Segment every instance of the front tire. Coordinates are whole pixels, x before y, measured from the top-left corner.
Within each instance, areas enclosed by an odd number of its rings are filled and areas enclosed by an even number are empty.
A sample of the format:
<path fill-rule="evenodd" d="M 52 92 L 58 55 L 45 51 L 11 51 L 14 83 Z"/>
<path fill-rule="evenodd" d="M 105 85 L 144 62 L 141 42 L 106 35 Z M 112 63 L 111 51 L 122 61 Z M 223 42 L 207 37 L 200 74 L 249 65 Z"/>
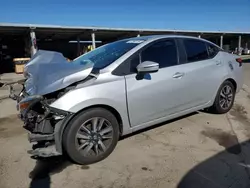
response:
<path fill-rule="evenodd" d="M 209 108 L 209 111 L 213 113 L 219 114 L 223 114 L 228 112 L 232 107 L 234 102 L 235 97 L 236 89 L 232 83 L 233 82 L 227 81 L 225 81 L 220 87 L 217 93 L 213 106 Z"/>
<path fill-rule="evenodd" d="M 75 162 L 79 164 L 85 165 L 97 162 L 102 160 L 109 156 L 114 149 L 118 141 L 119 137 L 119 125 L 117 120 L 115 116 L 109 111 L 103 108 L 93 108 L 84 111 L 80 113 L 75 117 L 71 121 L 67 126 L 63 134 L 63 146 L 66 152 L 71 159 Z"/>

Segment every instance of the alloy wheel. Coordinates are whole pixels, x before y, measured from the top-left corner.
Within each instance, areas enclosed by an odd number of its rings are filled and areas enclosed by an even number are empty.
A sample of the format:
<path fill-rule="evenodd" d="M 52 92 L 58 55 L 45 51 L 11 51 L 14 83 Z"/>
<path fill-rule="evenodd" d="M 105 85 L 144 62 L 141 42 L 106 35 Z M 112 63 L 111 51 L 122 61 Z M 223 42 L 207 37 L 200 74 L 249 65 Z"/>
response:
<path fill-rule="evenodd" d="M 77 132 L 76 137 L 75 135 L 76 148 L 82 155 L 86 157 L 93 156 L 97 156 L 103 153 L 108 149 L 112 142 L 113 138 L 113 127 L 112 127 L 110 122 L 106 119 L 101 117 L 94 117 L 84 122 L 80 127 Z"/>
<path fill-rule="evenodd" d="M 222 89 L 220 93 L 219 102 L 220 107 L 225 110 L 231 107 L 231 105 L 233 101 L 233 88 L 228 85 L 225 85 Z"/>

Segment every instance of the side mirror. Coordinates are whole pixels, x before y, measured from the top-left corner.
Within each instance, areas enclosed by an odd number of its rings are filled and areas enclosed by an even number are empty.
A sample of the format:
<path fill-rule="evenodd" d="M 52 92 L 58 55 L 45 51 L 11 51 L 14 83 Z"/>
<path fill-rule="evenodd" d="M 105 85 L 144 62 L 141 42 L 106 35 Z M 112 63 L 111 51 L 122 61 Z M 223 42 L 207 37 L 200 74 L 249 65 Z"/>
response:
<path fill-rule="evenodd" d="M 137 66 L 137 72 L 140 73 L 153 73 L 158 71 L 159 69 L 159 64 L 155 62 L 149 61 L 145 61 L 143 62 Z"/>

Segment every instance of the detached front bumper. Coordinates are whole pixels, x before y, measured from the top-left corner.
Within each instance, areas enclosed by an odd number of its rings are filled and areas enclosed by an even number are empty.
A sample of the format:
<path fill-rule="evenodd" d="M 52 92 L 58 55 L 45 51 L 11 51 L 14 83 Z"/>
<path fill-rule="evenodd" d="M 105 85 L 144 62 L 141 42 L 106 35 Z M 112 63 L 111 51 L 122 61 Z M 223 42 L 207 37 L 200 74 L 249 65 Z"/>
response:
<path fill-rule="evenodd" d="M 70 114 L 63 119 L 57 122 L 54 127 L 53 132 L 49 134 L 39 133 L 31 133 L 33 132 L 28 133 L 28 139 L 30 143 L 37 143 L 33 145 L 32 150 L 28 151 L 28 153 L 35 157 L 48 157 L 61 155 L 63 154 L 62 143 L 63 132 L 65 128 L 74 115 L 72 114 Z M 45 122 L 44 122 L 45 124 L 47 123 Z M 39 125 L 42 126 L 44 125 Z M 42 128 L 41 126 L 40 129 Z"/>
<path fill-rule="evenodd" d="M 28 139 L 30 143 L 34 143 L 32 147 L 32 149 L 27 152 L 32 155 L 34 157 L 48 157 L 61 155 L 63 154 L 62 145 L 62 141 L 63 131 L 66 126 L 70 120 L 73 116 L 73 114 L 71 113 L 60 110 L 53 108 L 47 106 L 48 110 L 42 119 L 38 116 L 36 116 L 35 115 L 36 121 L 35 123 L 31 123 L 29 115 L 30 116 L 35 117 L 32 113 L 32 110 L 27 112 L 27 111 L 20 112 L 20 118 L 23 120 L 24 124 L 24 128 L 29 131 L 28 135 Z"/>
<path fill-rule="evenodd" d="M 52 107 L 48 105 L 46 100 L 42 96 L 38 96 L 33 95 L 33 96 L 28 95 L 23 87 L 22 91 L 17 95 L 14 92 L 13 87 L 10 83 L 9 87 L 10 89 L 10 93 L 9 97 L 17 102 L 16 107 L 19 112 L 19 117 L 24 123 L 24 128 L 29 131 L 28 135 L 28 139 L 30 143 L 34 143 L 31 150 L 27 152 L 33 156 L 40 157 L 47 157 L 60 155 L 63 153 L 62 146 L 62 140 L 63 132 L 66 126 L 73 116 L 75 114 L 58 109 Z M 33 107 L 39 103 L 43 110 L 38 113 Z M 25 104 L 23 103 L 28 102 L 27 108 L 19 108 L 21 104 Z"/>

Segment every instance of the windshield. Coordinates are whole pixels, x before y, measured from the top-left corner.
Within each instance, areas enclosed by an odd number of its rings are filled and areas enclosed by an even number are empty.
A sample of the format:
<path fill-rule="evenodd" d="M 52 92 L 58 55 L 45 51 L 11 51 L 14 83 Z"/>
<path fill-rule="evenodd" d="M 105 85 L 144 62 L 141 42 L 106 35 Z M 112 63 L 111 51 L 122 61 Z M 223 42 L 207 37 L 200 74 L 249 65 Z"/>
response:
<path fill-rule="evenodd" d="M 127 39 L 129 40 L 124 40 L 111 43 L 100 47 L 92 51 L 77 58 L 72 62 L 74 63 L 84 65 L 91 63 L 95 64 L 94 65 L 94 68 L 98 69 L 102 69 L 114 62 L 116 60 L 130 50 L 141 43 L 145 41 L 140 39 L 136 40 L 135 38 L 134 40 L 130 39 L 131 40 Z"/>

